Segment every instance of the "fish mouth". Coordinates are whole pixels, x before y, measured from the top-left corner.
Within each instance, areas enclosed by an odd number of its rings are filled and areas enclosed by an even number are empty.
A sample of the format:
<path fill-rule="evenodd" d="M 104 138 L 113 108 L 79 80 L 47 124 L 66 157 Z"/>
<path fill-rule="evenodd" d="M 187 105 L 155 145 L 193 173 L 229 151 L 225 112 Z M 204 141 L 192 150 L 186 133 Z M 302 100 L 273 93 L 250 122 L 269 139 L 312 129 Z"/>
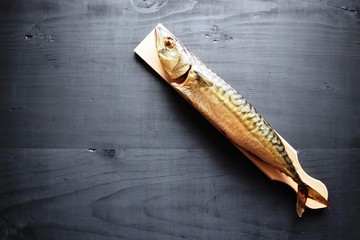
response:
<path fill-rule="evenodd" d="M 169 37 L 172 37 L 171 34 L 164 29 L 160 27 L 156 27 L 155 29 L 155 33 L 156 47 L 158 51 L 162 51 L 161 50 L 166 48 L 165 39 Z"/>
<path fill-rule="evenodd" d="M 166 52 L 166 51 L 174 49 L 175 51 L 179 51 L 179 46 L 181 46 L 181 44 L 178 39 L 165 29 L 159 26 L 155 28 L 155 38 L 156 50 L 159 52 Z"/>

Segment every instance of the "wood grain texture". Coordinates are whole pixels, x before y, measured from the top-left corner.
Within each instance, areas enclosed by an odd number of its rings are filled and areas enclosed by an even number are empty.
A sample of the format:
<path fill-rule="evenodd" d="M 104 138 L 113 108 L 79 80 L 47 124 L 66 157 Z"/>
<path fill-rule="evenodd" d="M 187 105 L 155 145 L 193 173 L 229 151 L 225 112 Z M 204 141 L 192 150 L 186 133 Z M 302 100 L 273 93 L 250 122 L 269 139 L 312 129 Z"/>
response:
<path fill-rule="evenodd" d="M 41 0 L 37 1 L 1 2 L 0 74 L 1 98 L 0 142 L 2 147 L 40 147 L 61 148 L 114 147 L 187 148 L 191 147 L 202 148 L 207 146 L 196 126 L 205 124 L 200 117 L 195 117 L 185 102 L 179 99 L 170 88 L 165 87 L 158 75 L 144 69 L 144 65 L 134 56 L 133 49 L 159 21 L 163 23 L 212 69 L 225 79 L 254 105 L 289 143 L 298 148 L 359 148 L 359 100 L 360 50 L 360 29 L 358 13 L 344 10 L 336 5 L 357 9 L 359 1 L 328 2 L 248 1 L 225 1 L 223 5 L 215 1 L 169 1 L 156 12 L 140 13 L 132 1 L 61 1 Z"/>
<path fill-rule="evenodd" d="M 358 0 L 335 1 L 233 0 L 220 1 L 184 0 L 92 0 L 72 1 L 37 0 L 19 1 L 3 0 L 0 6 L 0 239 L 359 239 L 358 226 L 359 199 L 360 97 L 359 79 L 360 73 L 360 4 Z M 295 194 L 285 186 L 270 181 L 232 146 L 140 59 L 134 55 L 133 49 L 159 21 L 166 26 L 208 66 L 244 95 L 285 139 L 300 151 L 299 162 L 309 174 L 325 182 L 329 190 L 332 210 L 307 211 L 300 221 L 295 215 Z M 86 148 L 107 150 L 87 151 Z"/>
<path fill-rule="evenodd" d="M 212 150 L 206 149 L 187 150 L 183 149 L 115 149 L 89 151 L 72 149 L 12 149 L 0 151 L 1 163 L 0 211 L 2 239 L 243 239 L 355 239 L 360 236 L 357 227 L 360 208 L 357 203 L 360 191 L 358 183 L 360 167 L 359 150 L 301 150 L 300 154 L 305 169 L 326 182 L 331 193 L 332 210 L 308 210 L 300 220 L 295 214 L 295 195 L 290 189 L 278 183 L 269 181 L 265 176 L 231 146 L 226 147 Z M 347 164 L 338 164 L 340 158 L 346 160 Z"/>

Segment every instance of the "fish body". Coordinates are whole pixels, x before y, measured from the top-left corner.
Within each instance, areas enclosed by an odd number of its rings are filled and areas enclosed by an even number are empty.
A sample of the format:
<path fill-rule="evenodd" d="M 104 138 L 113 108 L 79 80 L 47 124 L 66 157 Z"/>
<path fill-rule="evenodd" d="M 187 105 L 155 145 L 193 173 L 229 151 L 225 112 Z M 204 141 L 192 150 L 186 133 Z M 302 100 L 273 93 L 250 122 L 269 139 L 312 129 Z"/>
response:
<path fill-rule="evenodd" d="M 328 201 L 313 189 L 302 181 L 293 164 L 279 136 L 266 120 L 262 117 L 250 103 L 232 87 L 208 68 L 195 56 L 186 49 L 183 44 L 164 28 L 159 27 L 155 29 L 156 47 L 159 59 L 164 70 L 170 79 L 169 83 L 175 89 L 237 147 L 245 150 L 256 156 L 265 163 L 277 169 L 291 178 L 298 184 L 297 214 L 301 217 L 302 213 L 304 212 L 306 200 L 309 197 L 327 206 L 328 206 Z"/>

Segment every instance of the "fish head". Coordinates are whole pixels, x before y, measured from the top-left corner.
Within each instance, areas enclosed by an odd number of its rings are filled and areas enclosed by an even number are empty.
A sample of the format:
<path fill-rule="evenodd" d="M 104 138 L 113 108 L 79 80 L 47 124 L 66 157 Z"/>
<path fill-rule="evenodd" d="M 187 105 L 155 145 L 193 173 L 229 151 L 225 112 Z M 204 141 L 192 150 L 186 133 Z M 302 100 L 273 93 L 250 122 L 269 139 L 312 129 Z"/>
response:
<path fill-rule="evenodd" d="M 155 30 L 155 36 L 156 48 L 159 59 L 162 66 L 167 75 L 171 80 L 175 81 L 186 76 L 190 69 L 192 64 L 191 55 L 179 40 L 169 32 L 165 29 L 161 27 L 157 27 Z"/>

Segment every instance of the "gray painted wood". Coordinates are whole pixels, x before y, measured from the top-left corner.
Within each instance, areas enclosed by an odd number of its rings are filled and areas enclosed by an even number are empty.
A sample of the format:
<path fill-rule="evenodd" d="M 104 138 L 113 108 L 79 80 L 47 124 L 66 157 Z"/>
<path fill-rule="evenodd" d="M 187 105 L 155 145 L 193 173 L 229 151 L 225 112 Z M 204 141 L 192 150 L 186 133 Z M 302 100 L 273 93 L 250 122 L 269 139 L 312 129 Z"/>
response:
<path fill-rule="evenodd" d="M 223 4 L 213 1 L 165 1 L 158 11 L 151 8 L 146 14 L 128 1 L 65 1 L 59 2 L 42 0 L 17 2 L 5 1 L 1 3 L 0 74 L 1 97 L 0 142 L 2 147 L 29 147 L 72 148 L 103 147 L 172 148 L 201 148 L 217 144 L 207 142 L 202 131 L 198 130 L 199 125 L 206 125 L 205 132 L 211 132 L 212 128 L 169 88 L 133 54 L 133 49 L 158 22 L 162 22 L 210 67 L 245 96 L 288 141 L 296 148 L 359 148 L 360 123 L 359 116 L 360 34 L 358 1 L 331 2 L 245 1 L 227 1 Z"/>
<path fill-rule="evenodd" d="M 301 150 L 300 155 L 304 169 L 327 184 L 330 192 L 331 210 L 307 210 L 301 219 L 297 217 L 295 209 L 296 194 L 284 185 L 269 180 L 237 151 L 230 145 L 216 149 L 110 149 L 106 150 L 48 149 L 15 149 L 1 150 L 0 229 L 4 239 L 211 239 L 356 239 L 360 236 L 357 228 L 360 218 L 358 214 L 360 208 L 358 204 L 360 172 L 359 150 Z M 345 163 L 339 164 L 340 158 Z"/>
<path fill-rule="evenodd" d="M 360 192 L 358 185 L 360 134 L 359 82 L 360 70 L 360 26 L 359 1 L 237 1 L 153 0 L 13 1 L 0 1 L 0 239 L 285 239 L 356 239 L 360 238 L 357 228 Z M 241 154 L 219 133 L 140 59 L 132 51 L 159 21 L 164 24 L 213 70 L 246 97 L 283 137 L 296 149 L 301 149 L 299 159 L 307 173 L 325 182 L 330 192 L 331 210 L 306 211 L 302 220 L 295 215 L 295 195 L 289 188 L 269 180 Z"/>

